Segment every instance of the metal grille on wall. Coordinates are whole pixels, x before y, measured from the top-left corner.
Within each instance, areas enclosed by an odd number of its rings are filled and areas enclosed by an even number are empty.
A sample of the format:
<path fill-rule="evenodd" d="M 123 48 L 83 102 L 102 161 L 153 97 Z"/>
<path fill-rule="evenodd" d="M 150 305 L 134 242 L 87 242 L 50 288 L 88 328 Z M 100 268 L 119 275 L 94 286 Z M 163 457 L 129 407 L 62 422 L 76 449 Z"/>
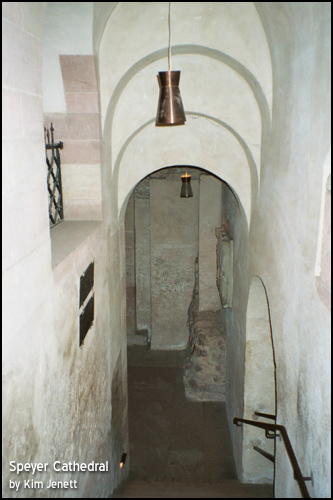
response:
<path fill-rule="evenodd" d="M 44 127 L 45 135 L 46 162 L 47 166 L 47 187 L 49 194 L 49 212 L 50 226 L 53 227 L 64 219 L 63 211 L 63 202 L 61 176 L 61 168 L 60 149 L 63 149 L 63 142 L 54 143 L 54 130 L 52 122 L 49 130 Z"/>

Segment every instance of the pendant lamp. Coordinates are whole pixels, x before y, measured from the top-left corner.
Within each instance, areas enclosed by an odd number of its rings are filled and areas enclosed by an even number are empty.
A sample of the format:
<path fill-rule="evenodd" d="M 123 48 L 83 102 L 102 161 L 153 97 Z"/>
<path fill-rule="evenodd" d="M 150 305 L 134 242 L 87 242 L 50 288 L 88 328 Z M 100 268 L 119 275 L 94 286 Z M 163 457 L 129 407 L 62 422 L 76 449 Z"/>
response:
<path fill-rule="evenodd" d="M 182 175 L 181 176 L 182 183 L 180 197 L 185 198 L 193 197 L 193 194 L 191 186 L 191 175 L 187 173 L 187 167 L 186 170 L 186 174 Z"/>
<path fill-rule="evenodd" d="M 179 88 L 180 71 L 171 71 L 171 26 L 170 22 L 171 2 L 169 2 L 168 24 L 169 28 L 168 64 L 168 71 L 159 72 L 158 77 L 160 92 L 155 125 L 158 126 L 168 126 L 181 125 L 185 124 L 186 119 Z"/>

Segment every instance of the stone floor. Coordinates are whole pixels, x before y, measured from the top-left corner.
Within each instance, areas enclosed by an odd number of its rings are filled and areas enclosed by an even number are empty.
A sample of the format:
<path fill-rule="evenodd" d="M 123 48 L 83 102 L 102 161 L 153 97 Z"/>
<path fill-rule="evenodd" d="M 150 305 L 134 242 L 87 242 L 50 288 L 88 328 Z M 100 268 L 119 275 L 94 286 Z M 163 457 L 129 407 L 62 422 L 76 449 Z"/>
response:
<path fill-rule="evenodd" d="M 170 351 L 148 351 L 144 346 L 131 346 L 128 350 L 129 429 L 130 443 L 130 477 L 113 493 L 112 498 L 272 498 L 272 487 L 267 485 L 241 485 L 236 479 L 230 437 L 227 424 L 225 403 L 196 402 L 186 401 L 183 380 L 183 367 L 188 358 L 188 352 Z"/>

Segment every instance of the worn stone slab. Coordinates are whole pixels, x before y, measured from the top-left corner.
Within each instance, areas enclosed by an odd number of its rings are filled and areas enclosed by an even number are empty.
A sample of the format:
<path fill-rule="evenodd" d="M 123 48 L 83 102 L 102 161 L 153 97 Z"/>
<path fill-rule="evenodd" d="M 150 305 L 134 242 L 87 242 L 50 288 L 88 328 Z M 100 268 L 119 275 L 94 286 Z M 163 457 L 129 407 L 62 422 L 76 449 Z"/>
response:
<path fill-rule="evenodd" d="M 202 311 L 194 314 L 194 323 L 190 341 L 191 353 L 189 361 L 186 366 L 184 372 L 184 381 L 186 397 L 190 400 L 195 401 L 208 401 L 225 402 L 226 355 L 226 345 L 225 332 L 222 325 L 220 311 Z"/>

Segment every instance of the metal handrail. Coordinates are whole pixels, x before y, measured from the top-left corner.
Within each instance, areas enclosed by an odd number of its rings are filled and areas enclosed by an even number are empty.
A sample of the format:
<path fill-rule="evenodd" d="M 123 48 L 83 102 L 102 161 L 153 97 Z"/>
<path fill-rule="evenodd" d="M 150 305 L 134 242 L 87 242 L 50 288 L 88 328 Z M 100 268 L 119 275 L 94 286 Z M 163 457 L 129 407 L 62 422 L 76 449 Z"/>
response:
<path fill-rule="evenodd" d="M 281 425 L 272 423 L 262 422 L 253 421 L 236 417 L 232 420 L 235 425 L 240 426 L 244 423 L 247 424 L 264 429 L 267 438 L 273 438 L 277 437 L 281 435 L 294 472 L 294 478 L 297 482 L 299 486 L 303 498 L 311 498 L 305 483 L 305 480 L 311 479 L 303 476 L 300 469 L 297 459 L 294 452 L 288 435 L 285 427 Z M 277 430 L 280 434 L 276 434 Z"/>
<path fill-rule="evenodd" d="M 257 446 L 253 446 L 253 449 L 269 460 L 274 463 L 275 461 L 274 455 L 271 454 L 262 449 Z"/>
<path fill-rule="evenodd" d="M 255 411 L 254 414 L 254 416 L 262 417 L 273 420 L 276 420 L 276 415 L 264 413 Z"/>

